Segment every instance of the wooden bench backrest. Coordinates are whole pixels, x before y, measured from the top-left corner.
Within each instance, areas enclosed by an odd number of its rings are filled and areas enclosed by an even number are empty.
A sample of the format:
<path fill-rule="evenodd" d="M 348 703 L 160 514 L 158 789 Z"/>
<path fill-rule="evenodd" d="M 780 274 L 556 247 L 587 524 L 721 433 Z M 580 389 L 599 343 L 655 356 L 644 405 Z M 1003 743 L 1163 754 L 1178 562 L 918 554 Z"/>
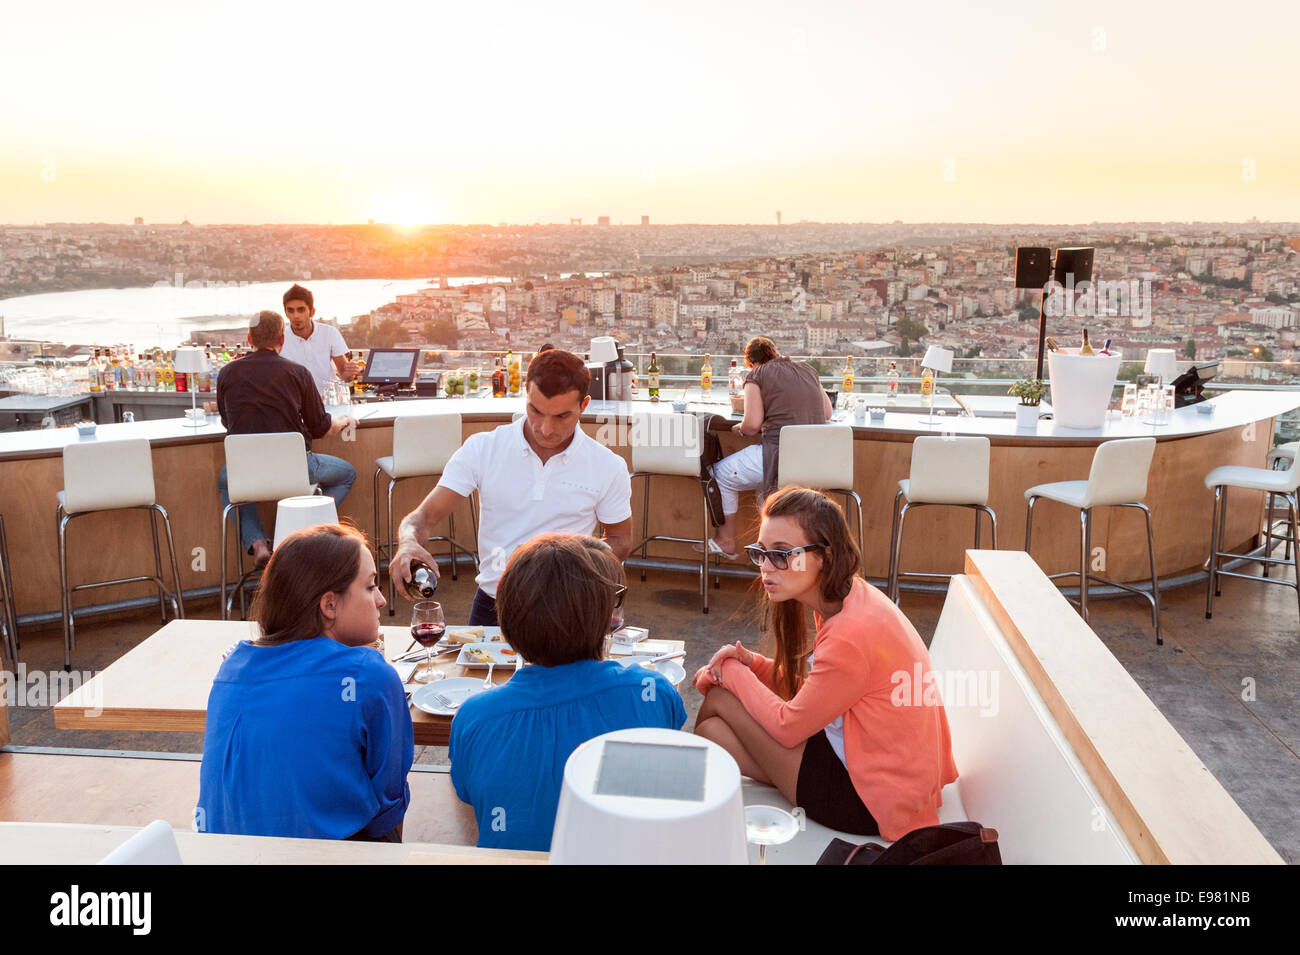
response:
<path fill-rule="evenodd" d="M 1283 864 L 1280 856 L 1135 681 L 1034 562 L 1022 551 L 970 551 L 966 554 L 966 571 L 974 588 L 1094 786 L 1143 864 Z M 963 787 L 963 801 L 972 807 Z"/>

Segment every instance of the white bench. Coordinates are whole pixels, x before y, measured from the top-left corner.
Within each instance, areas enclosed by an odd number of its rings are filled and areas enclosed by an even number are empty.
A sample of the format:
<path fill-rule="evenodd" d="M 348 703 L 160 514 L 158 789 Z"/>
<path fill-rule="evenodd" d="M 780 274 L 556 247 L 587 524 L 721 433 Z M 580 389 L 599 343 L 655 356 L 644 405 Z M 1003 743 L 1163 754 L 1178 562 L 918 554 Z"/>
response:
<path fill-rule="evenodd" d="M 970 819 L 997 830 L 1004 864 L 1136 864 L 1144 862 L 1282 862 L 1279 856 L 1027 554 L 975 551 L 967 554 L 967 574 L 953 577 L 929 651 L 947 713 L 959 779 L 944 789 L 940 823 Z M 767 849 L 769 864 L 811 864 L 833 838 L 886 845 L 882 840 L 835 832 L 809 820 L 794 841 Z M 745 780 L 745 803 L 791 807 L 775 788 Z"/>

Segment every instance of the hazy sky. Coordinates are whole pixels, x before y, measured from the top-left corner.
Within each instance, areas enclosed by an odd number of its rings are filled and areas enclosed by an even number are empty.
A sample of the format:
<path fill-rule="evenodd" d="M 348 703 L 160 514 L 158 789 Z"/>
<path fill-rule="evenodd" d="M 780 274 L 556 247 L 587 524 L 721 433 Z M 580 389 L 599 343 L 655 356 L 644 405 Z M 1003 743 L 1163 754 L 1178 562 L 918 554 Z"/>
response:
<path fill-rule="evenodd" d="M 1300 133 L 1297 72 L 1300 14 L 1298 0 L 1052 3 L 1035 0 L 869 2 L 844 0 L 620 3 L 614 0 L 478 3 L 192 3 L 26 1 L 6 4 L 0 41 L 0 222 L 70 221 L 317 222 L 545 222 L 610 215 L 615 222 L 772 222 L 778 208 L 786 221 L 1027 221 L 1300 219 Z"/>

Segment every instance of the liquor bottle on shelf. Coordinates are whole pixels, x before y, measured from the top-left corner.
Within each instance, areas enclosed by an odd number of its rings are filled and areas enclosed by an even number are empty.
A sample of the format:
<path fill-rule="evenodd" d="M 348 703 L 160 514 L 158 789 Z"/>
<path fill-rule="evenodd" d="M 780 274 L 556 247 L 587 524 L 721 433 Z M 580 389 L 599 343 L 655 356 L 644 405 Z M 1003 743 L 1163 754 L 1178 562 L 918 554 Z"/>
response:
<path fill-rule="evenodd" d="M 842 391 L 846 394 L 852 393 L 854 389 L 854 382 L 855 378 L 853 364 L 851 356 L 847 356 L 845 365 L 842 374 Z"/>
<path fill-rule="evenodd" d="M 505 397 L 507 393 L 506 376 L 505 371 L 502 365 L 502 359 L 498 356 L 494 361 L 494 368 L 492 376 L 492 395 L 494 398 Z"/>
<path fill-rule="evenodd" d="M 1085 326 L 1082 330 L 1082 341 L 1079 353 L 1081 355 L 1095 355 L 1094 349 L 1090 346 L 1088 331 Z"/>
<path fill-rule="evenodd" d="M 102 380 L 100 377 L 100 353 L 99 349 L 94 349 L 92 357 L 87 366 L 88 378 L 88 390 L 92 393 L 102 393 Z"/>
<path fill-rule="evenodd" d="M 713 369 L 710 354 L 705 354 L 700 376 L 701 391 L 704 396 L 709 396 L 711 393 L 713 373 Z"/>
<path fill-rule="evenodd" d="M 366 361 L 359 349 L 354 360 L 351 352 L 348 353 L 348 358 L 355 361 L 358 367 L 357 373 L 351 384 L 352 392 L 354 396 L 360 396 L 365 394 L 365 386 L 362 381 L 365 371 Z"/>
<path fill-rule="evenodd" d="M 895 361 L 891 361 L 889 367 L 886 377 L 887 379 L 887 402 L 896 402 L 898 395 L 898 388 L 900 376 Z"/>
<path fill-rule="evenodd" d="M 162 360 L 162 354 L 160 349 L 155 349 L 152 360 L 152 378 L 154 391 L 165 391 L 165 378 Z"/>
<path fill-rule="evenodd" d="M 657 403 L 660 399 L 660 379 L 661 369 L 657 362 L 657 356 L 655 352 L 651 352 L 650 361 L 647 372 L 649 399 L 652 403 Z"/>
<path fill-rule="evenodd" d="M 171 359 L 170 354 L 164 354 L 163 360 L 163 371 L 164 391 L 171 393 L 177 390 L 175 369 Z"/>
<path fill-rule="evenodd" d="M 733 358 L 730 363 L 728 378 L 729 394 L 733 396 L 740 394 L 742 381 L 740 373 L 737 364 L 737 360 Z"/>

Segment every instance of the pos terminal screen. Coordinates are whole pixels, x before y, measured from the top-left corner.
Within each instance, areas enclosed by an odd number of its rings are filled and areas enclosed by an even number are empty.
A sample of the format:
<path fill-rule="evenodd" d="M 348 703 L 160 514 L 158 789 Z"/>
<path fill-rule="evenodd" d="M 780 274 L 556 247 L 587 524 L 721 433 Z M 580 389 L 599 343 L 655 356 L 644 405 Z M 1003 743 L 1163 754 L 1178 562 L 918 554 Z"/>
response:
<path fill-rule="evenodd" d="M 420 354 L 418 349 L 376 349 L 370 351 L 362 380 L 368 384 L 401 383 L 408 384 L 414 380 Z"/>

